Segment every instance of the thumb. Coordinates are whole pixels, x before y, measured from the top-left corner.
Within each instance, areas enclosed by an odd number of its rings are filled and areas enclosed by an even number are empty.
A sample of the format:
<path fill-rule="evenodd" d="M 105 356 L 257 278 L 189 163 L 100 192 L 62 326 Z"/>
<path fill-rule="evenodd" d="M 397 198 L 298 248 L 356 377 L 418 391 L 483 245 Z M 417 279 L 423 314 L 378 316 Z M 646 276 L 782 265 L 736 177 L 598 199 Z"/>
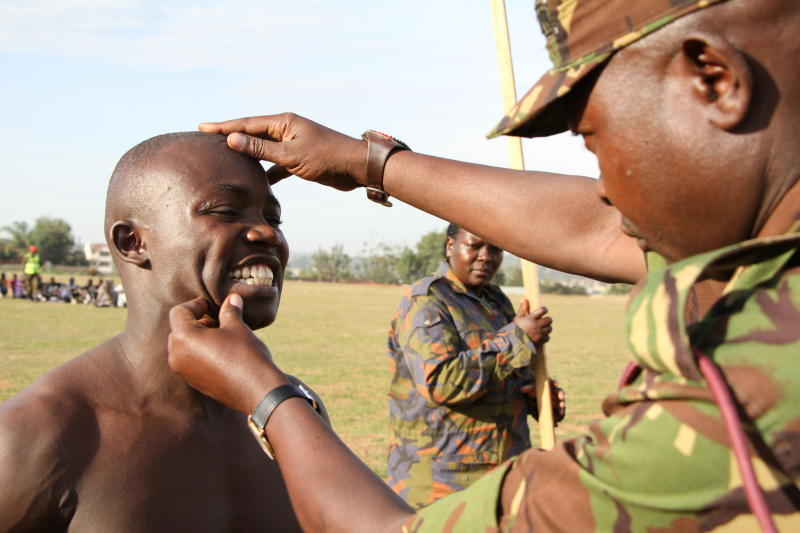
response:
<path fill-rule="evenodd" d="M 257 159 L 270 161 L 274 162 L 270 156 L 276 143 L 241 133 L 235 132 L 228 135 L 227 139 L 227 143 L 229 147 L 244 154 Z"/>
<path fill-rule="evenodd" d="M 268 169 L 267 168 L 266 175 L 271 186 L 286 178 L 292 175 L 287 169 L 278 165 L 274 165 Z"/>
<path fill-rule="evenodd" d="M 221 328 L 229 326 L 238 323 L 242 323 L 243 303 L 243 299 L 238 293 L 230 293 L 223 302 L 219 314 L 219 322 Z"/>
<path fill-rule="evenodd" d="M 530 311 L 530 305 L 529 301 L 525 298 L 523 298 L 520 303 L 517 313 L 517 317 L 522 317 L 527 315 Z"/>

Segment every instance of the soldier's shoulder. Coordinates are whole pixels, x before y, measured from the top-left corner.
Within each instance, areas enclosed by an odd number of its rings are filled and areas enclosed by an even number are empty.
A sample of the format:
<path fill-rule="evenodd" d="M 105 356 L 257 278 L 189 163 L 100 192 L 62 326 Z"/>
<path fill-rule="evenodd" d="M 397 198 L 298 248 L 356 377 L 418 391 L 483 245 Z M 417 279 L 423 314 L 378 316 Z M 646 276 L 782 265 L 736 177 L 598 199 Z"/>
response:
<path fill-rule="evenodd" d="M 412 298 L 424 297 L 430 295 L 435 288 L 446 283 L 442 277 L 437 275 L 431 275 L 420 279 L 411 285 L 410 296 Z"/>

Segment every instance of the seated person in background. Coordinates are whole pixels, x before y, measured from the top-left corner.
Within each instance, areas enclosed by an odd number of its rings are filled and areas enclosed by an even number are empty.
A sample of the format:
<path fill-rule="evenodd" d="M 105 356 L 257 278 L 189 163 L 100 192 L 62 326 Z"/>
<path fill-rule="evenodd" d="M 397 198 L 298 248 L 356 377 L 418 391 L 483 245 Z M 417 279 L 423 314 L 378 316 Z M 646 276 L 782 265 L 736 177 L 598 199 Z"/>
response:
<path fill-rule="evenodd" d="M 115 301 L 113 289 L 113 280 L 106 280 L 106 281 L 98 284 L 96 299 L 95 304 L 98 307 L 115 307 Z"/>
<path fill-rule="evenodd" d="M 14 298 L 25 298 L 25 289 L 23 280 L 15 273 L 14 273 L 10 282 L 11 291 Z"/>
<path fill-rule="evenodd" d="M 88 278 L 86 285 L 82 287 L 83 297 L 83 303 L 88 304 L 92 303 L 94 299 L 94 282 L 92 278 Z"/>
<path fill-rule="evenodd" d="M 536 348 L 548 341 L 552 322 L 542 307 L 530 314 L 528 301 L 523 301 L 517 314 L 502 289 L 490 282 L 502 264 L 503 251 L 451 222 L 447 229 L 443 252 L 445 260 L 434 275 L 415 282 L 402 300 L 391 324 L 388 342 L 388 355 L 392 361 L 393 375 L 389 393 L 391 436 L 387 468 L 389 485 L 413 507 L 419 508 L 470 485 L 495 466 L 531 447 L 527 415 L 538 416 L 532 363 Z M 556 408 L 555 419 L 563 418 L 563 394 L 560 390 L 561 406 Z"/>
<path fill-rule="evenodd" d="M 42 294 L 43 300 L 48 301 L 57 301 L 61 284 L 56 281 L 55 277 L 51 276 L 50 280 L 47 283 L 43 284 L 42 290 Z"/>
<path fill-rule="evenodd" d="M 239 294 L 248 304 L 245 322 L 255 330 L 273 323 L 278 307 L 289 249 L 279 227 L 281 211 L 259 163 L 227 148 L 224 136 L 194 133 L 157 136 L 131 149 L 119 162 L 109 183 L 104 233 L 130 299 L 125 331 L 48 373 L 0 407 L 0 531 L 269 531 L 300 531 L 277 466 L 263 459 L 263 452 L 247 428 L 246 418 L 192 389 L 167 366 L 168 313 L 175 304 L 200 296 L 210 302 L 212 316 L 227 294 Z"/>

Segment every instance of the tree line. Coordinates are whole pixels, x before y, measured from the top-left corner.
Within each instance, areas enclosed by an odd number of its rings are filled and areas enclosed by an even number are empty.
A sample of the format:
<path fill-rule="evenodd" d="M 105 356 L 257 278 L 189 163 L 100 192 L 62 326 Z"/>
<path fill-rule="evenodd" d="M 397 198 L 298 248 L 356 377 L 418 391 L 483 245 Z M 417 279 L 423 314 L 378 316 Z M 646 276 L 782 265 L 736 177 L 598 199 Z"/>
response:
<path fill-rule="evenodd" d="M 328 249 L 320 248 L 310 256 L 311 266 L 300 271 L 297 277 L 309 280 L 338 282 L 347 281 L 356 281 L 386 284 L 408 284 L 433 273 L 444 259 L 443 249 L 446 235 L 445 230 L 428 232 L 411 248 L 407 246 L 394 246 L 383 243 L 371 246 L 365 245 L 358 257 L 351 257 L 345 253 L 343 245 L 337 244 Z M 506 273 L 501 271 L 496 274 L 494 282 L 500 284 L 505 283 Z"/>
<path fill-rule="evenodd" d="M 39 217 L 31 227 L 25 221 L 16 221 L 7 226 L 0 228 L 0 234 L 5 234 L 0 239 L 0 262 L 21 262 L 28 251 L 29 245 L 35 245 L 38 249 L 41 261 L 61 265 L 88 265 L 83 251 L 74 239 L 70 225 L 61 218 Z"/>

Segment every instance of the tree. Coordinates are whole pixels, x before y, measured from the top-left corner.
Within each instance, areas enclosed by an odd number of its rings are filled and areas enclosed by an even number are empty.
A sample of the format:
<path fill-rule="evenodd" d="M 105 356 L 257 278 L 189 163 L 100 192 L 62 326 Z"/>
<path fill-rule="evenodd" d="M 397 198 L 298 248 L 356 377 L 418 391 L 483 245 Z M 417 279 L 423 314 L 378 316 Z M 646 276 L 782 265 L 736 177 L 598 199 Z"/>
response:
<path fill-rule="evenodd" d="M 511 286 L 523 287 L 522 271 L 520 267 L 512 267 L 507 270 L 506 285 Z"/>
<path fill-rule="evenodd" d="M 68 253 L 65 257 L 63 264 L 71 266 L 88 266 L 89 264 L 88 260 L 87 260 L 82 246 L 77 242 L 72 249 Z"/>
<path fill-rule="evenodd" d="M 348 255 L 344 253 L 344 249 L 343 244 L 338 244 L 333 245 L 329 254 L 329 266 L 332 282 L 338 282 L 351 278 L 350 265 L 351 260 Z"/>
<path fill-rule="evenodd" d="M 38 246 L 42 261 L 48 261 L 54 264 L 64 264 L 75 245 L 75 241 L 71 233 L 71 228 L 69 224 L 62 219 L 56 218 L 42 217 L 37 219 L 34 227 L 31 232 L 31 239 L 32 243 Z"/>
<path fill-rule="evenodd" d="M 312 266 L 318 281 L 322 281 L 327 278 L 329 268 L 330 258 L 329 254 L 321 248 L 317 248 L 319 249 L 311 255 Z"/>
<path fill-rule="evenodd" d="M 64 264 L 75 261 L 74 253 L 75 241 L 71 233 L 71 227 L 65 220 L 57 218 L 41 217 L 36 220 L 33 228 L 29 227 L 27 223 L 22 221 L 15 221 L 11 225 L 3 227 L 2 231 L 10 235 L 11 239 L 4 243 L 2 256 L 22 258 L 28 251 L 28 247 L 32 244 L 38 247 L 42 262 L 48 261 L 54 264 Z"/>
<path fill-rule="evenodd" d="M 320 248 L 315 252 L 311 256 L 312 265 L 318 281 L 329 281 L 338 282 L 351 277 L 350 266 L 350 257 L 344 253 L 344 247 L 340 244 L 336 244 L 328 251 L 324 250 Z"/>
<path fill-rule="evenodd" d="M 397 274 L 398 278 L 401 283 L 411 283 L 425 274 L 424 268 L 420 256 L 414 253 L 414 251 L 407 247 L 404 247 L 397 258 Z"/>
<path fill-rule="evenodd" d="M 4 255 L 11 257 L 22 258 L 28 251 L 29 245 L 33 243 L 32 238 L 32 230 L 25 221 L 16 221 L 7 226 L 3 227 L 2 231 L 10 235 L 10 239 L 4 247 Z"/>
<path fill-rule="evenodd" d="M 362 252 L 363 258 L 358 267 L 358 275 L 359 279 L 376 283 L 389 284 L 396 284 L 400 283 L 400 276 L 398 272 L 399 254 L 396 247 L 385 244 L 380 244 L 370 249 L 366 249 Z"/>
<path fill-rule="evenodd" d="M 419 270 L 417 274 L 414 278 L 415 279 L 432 274 L 438 267 L 444 257 L 443 250 L 446 234 L 445 230 L 433 231 L 428 233 L 421 238 L 416 245 L 416 252 L 419 264 Z"/>

